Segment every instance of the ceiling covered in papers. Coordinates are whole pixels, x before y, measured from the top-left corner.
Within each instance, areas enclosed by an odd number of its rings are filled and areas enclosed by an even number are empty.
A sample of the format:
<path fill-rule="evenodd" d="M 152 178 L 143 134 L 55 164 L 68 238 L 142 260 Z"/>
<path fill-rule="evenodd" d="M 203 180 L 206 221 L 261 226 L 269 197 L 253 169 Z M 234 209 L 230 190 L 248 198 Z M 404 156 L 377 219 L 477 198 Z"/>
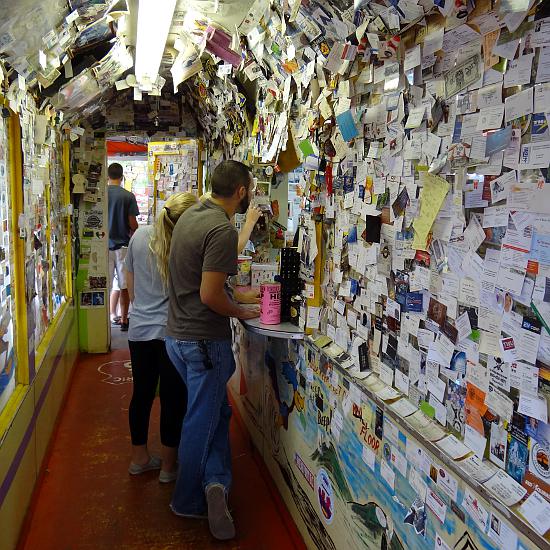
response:
<path fill-rule="evenodd" d="M 452 2 L 441 0 L 301 0 L 274 2 L 267 0 L 177 0 L 158 77 L 146 85 L 136 81 L 135 70 L 139 0 L 49 0 L 39 3 L 23 0 L 4 7 L 8 15 L 0 25 L 0 56 L 7 79 L 6 95 L 16 108 L 18 95 L 31 88 L 41 108 L 52 107 L 67 121 L 106 114 L 112 102 L 133 103 L 138 110 L 149 102 L 158 111 L 161 100 L 172 101 L 176 93 L 187 113 L 192 112 L 206 136 L 233 151 L 254 142 L 257 154 L 265 161 L 275 160 L 277 151 L 286 146 L 288 121 L 316 106 L 325 121 L 342 113 L 358 101 L 356 119 L 366 110 L 367 93 L 371 104 L 384 94 L 399 103 L 388 108 L 398 107 L 403 92 L 415 94 L 419 84 L 429 76 L 429 91 L 442 111 L 445 99 L 455 95 L 441 87 L 441 75 L 469 58 L 464 56 L 481 42 L 494 38 L 501 28 L 513 37 L 523 23 L 527 8 L 545 9 L 540 1 L 517 0 L 502 2 L 494 12 L 490 0 L 459 0 Z M 311 117 L 299 116 L 297 135 L 303 134 L 305 125 L 313 126 Z M 346 139 L 339 131 L 331 142 L 337 152 Z M 402 62 L 407 65 L 406 82 L 399 69 Z M 420 65 L 414 60 L 421 54 Z"/>

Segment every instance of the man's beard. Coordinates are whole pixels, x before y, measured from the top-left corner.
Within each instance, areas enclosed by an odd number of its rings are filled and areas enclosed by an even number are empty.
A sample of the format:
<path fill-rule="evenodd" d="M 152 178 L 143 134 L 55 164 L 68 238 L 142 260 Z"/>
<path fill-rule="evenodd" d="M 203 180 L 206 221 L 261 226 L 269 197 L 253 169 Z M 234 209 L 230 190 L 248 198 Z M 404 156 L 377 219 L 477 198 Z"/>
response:
<path fill-rule="evenodd" d="M 247 194 L 240 202 L 237 211 L 237 213 L 241 214 L 245 214 L 250 204 L 250 200 L 247 192 Z"/>

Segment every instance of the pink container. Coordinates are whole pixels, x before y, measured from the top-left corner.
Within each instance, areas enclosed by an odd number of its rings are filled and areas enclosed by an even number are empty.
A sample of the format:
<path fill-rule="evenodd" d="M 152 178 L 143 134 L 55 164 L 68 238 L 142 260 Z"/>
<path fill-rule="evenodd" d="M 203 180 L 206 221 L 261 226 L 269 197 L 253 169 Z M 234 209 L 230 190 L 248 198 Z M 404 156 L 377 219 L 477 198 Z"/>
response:
<path fill-rule="evenodd" d="M 264 283 L 260 285 L 260 322 L 263 324 L 270 325 L 279 324 L 281 320 L 281 283 Z"/>

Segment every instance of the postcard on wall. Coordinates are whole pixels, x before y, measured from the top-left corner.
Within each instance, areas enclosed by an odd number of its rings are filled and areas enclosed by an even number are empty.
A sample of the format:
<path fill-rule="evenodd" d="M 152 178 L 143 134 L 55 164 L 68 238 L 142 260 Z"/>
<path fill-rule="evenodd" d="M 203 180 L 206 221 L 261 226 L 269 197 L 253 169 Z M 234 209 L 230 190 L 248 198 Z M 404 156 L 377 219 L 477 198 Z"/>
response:
<path fill-rule="evenodd" d="M 503 503 L 507 506 L 512 506 L 521 500 L 528 491 L 518 483 L 501 469 L 499 469 L 488 481 L 484 483 L 485 487 L 499 498 L 499 501 Z"/>
<path fill-rule="evenodd" d="M 482 63 L 481 56 L 477 54 L 467 59 L 464 63 L 449 71 L 445 76 L 445 89 L 446 97 L 450 98 L 480 79 L 482 75 L 481 71 Z"/>
<path fill-rule="evenodd" d="M 100 308 L 105 307 L 105 291 L 95 291 L 93 292 L 80 292 L 80 298 L 79 305 L 81 309 L 85 309 Z"/>

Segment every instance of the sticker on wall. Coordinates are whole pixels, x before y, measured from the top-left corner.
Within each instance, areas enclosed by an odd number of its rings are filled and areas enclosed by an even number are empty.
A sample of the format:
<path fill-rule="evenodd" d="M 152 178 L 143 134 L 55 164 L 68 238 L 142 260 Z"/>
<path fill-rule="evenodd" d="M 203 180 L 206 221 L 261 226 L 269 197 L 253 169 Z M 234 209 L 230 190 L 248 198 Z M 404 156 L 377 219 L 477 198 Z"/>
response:
<path fill-rule="evenodd" d="M 84 227 L 88 229 L 98 229 L 102 227 L 103 219 L 103 214 L 101 209 L 94 209 L 84 213 L 85 214 Z"/>
<path fill-rule="evenodd" d="M 416 533 L 418 535 L 425 537 L 426 523 L 427 515 L 425 509 L 425 504 L 421 498 L 417 497 L 413 502 L 410 507 L 403 521 L 404 524 L 408 524 L 413 526 Z"/>
<path fill-rule="evenodd" d="M 550 459 L 550 445 L 547 438 L 548 432 L 547 426 L 540 423 L 536 438 L 530 438 L 530 448 L 529 471 L 539 478 L 542 482 L 550 483 Z"/>
<path fill-rule="evenodd" d="M 307 482 L 307 483 L 314 491 L 315 487 L 315 479 L 314 475 L 297 452 L 295 452 L 295 457 L 294 461 L 297 468 Z"/>
<path fill-rule="evenodd" d="M 334 514 L 334 495 L 332 485 L 327 473 L 322 467 L 318 472 L 316 482 L 318 499 L 320 507 L 324 520 L 328 525 L 332 522 Z"/>
<path fill-rule="evenodd" d="M 103 289 L 107 288 L 107 277 L 103 276 L 90 276 L 88 280 L 89 284 L 90 289 Z"/>
<path fill-rule="evenodd" d="M 100 308 L 105 306 L 105 291 L 97 291 L 93 292 L 82 292 L 80 296 L 80 309 Z"/>

